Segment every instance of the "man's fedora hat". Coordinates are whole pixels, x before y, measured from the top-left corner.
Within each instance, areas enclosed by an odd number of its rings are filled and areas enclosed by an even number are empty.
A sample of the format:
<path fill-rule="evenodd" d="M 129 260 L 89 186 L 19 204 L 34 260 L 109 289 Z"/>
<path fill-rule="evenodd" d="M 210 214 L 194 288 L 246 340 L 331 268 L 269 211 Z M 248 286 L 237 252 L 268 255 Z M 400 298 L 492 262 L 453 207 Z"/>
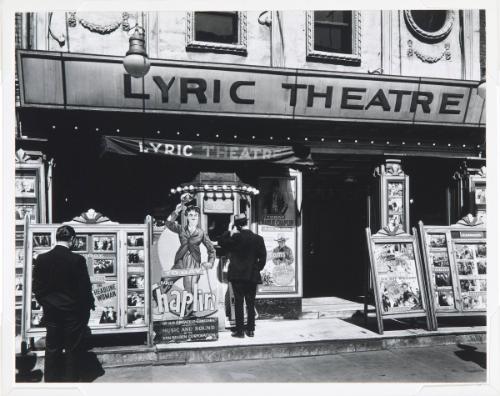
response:
<path fill-rule="evenodd" d="M 247 218 L 247 217 L 245 213 L 239 213 L 241 214 L 236 214 L 234 217 L 234 221 L 236 222 L 240 222 L 248 219 Z"/>

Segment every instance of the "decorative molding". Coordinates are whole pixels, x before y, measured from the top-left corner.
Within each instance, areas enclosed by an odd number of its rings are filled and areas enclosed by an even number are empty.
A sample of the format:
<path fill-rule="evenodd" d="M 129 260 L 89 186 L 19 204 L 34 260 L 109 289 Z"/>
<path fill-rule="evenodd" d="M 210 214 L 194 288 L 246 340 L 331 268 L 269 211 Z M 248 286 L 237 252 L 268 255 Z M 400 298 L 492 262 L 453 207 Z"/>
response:
<path fill-rule="evenodd" d="M 434 42 L 442 41 L 450 32 L 453 26 L 454 21 L 455 17 L 455 12 L 451 10 L 446 10 L 447 14 L 446 19 L 442 27 L 438 30 L 434 32 L 429 32 L 424 30 L 416 23 L 411 14 L 412 10 L 404 10 L 403 13 L 405 21 L 411 33 L 417 38 L 423 41 L 427 41 Z"/>
<path fill-rule="evenodd" d="M 482 218 L 473 216 L 473 215 L 469 213 L 468 215 L 467 215 L 457 222 L 457 225 L 467 226 L 472 227 L 482 225 L 484 225 Z"/>
<path fill-rule="evenodd" d="M 194 50 L 210 52 L 219 52 L 247 56 L 247 16 L 246 12 L 240 11 L 238 13 L 238 44 L 230 44 L 213 42 L 197 41 L 195 39 L 195 12 L 186 12 L 186 50 Z"/>
<path fill-rule="evenodd" d="M 98 212 L 97 212 L 93 209 L 89 209 L 88 211 L 83 213 L 79 216 L 75 217 L 70 223 L 74 223 L 95 224 L 107 223 L 110 224 L 118 224 L 118 223 L 110 221 L 111 220 L 107 217 Z"/>
<path fill-rule="evenodd" d="M 375 235 L 376 236 L 391 237 L 393 236 L 408 235 L 400 225 L 396 225 L 394 226 L 390 224 L 389 226 L 384 227 L 378 231 Z"/>
<path fill-rule="evenodd" d="M 451 52 L 449 43 L 444 44 L 445 49 L 443 51 L 440 56 L 432 56 L 423 54 L 419 51 L 414 49 L 412 40 L 408 40 L 407 45 L 408 43 L 407 57 L 411 57 L 414 55 L 423 62 L 432 64 L 438 62 L 442 59 L 451 60 Z"/>
<path fill-rule="evenodd" d="M 357 66 L 361 65 L 361 42 L 362 38 L 361 23 L 361 11 L 352 11 L 352 54 L 336 53 L 332 52 L 320 51 L 314 49 L 314 11 L 306 11 L 306 56 L 308 60 L 330 61 L 331 62 L 348 63 Z"/>
<path fill-rule="evenodd" d="M 109 34 L 117 30 L 121 26 L 123 31 L 128 32 L 131 28 L 129 20 L 130 14 L 126 12 L 122 12 L 122 20 L 106 25 L 101 25 L 90 22 L 83 18 L 76 18 L 76 12 L 69 12 L 68 26 L 73 28 L 77 26 L 77 22 L 86 29 L 94 33 L 105 35 Z"/>
<path fill-rule="evenodd" d="M 269 27 L 272 25 L 272 11 L 264 11 L 260 14 L 259 15 L 258 20 L 259 24 Z"/>
<path fill-rule="evenodd" d="M 15 156 L 15 163 L 18 164 L 40 163 L 42 163 L 45 158 L 45 157 L 41 152 L 37 151 L 25 151 L 21 148 L 16 151 Z"/>

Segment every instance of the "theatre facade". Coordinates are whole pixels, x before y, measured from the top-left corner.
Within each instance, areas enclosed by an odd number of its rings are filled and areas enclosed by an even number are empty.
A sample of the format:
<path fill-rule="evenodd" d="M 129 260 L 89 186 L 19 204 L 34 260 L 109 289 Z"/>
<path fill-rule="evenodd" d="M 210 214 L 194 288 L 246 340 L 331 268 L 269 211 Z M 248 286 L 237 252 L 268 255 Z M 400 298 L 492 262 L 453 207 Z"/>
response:
<path fill-rule="evenodd" d="M 420 220 L 426 225 L 450 226 L 469 214 L 486 223 L 486 191 L 484 61 L 484 15 L 478 10 L 394 10 L 390 11 L 115 12 L 99 13 L 65 12 L 18 14 L 16 18 L 17 123 L 16 153 L 16 305 L 24 337 L 43 335 L 39 322 L 42 310 L 32 298 L 30 285 L 33 257 L 53 244 L 57 225 L 67 222 L 74 225 L 80 240 L 76 250 L 86 257 L 98 307 L 90 321 L 94 333 L 135 332 L 147 334 L 149 341 L 207 339 L 232 324 L 231 290 L 225 278 L 228 259 L 216 242 L 237 213 L 247 213 L 253 230 L 263 236 L 269 256 L 259 285 L 257 309 L 260 318 L 301 318 L 304 299 L 337 297 L 362 302 L 369 284 L 366 227 L 374 234 L 381 229 L 395 227 L 411 235 Z M 213 269 L 181 272 L 171 269 L 178 241 L 164 223 L 181 198 L 201 208 L 200 225 L 217 248 Z M 150 68 L 143 77 L 135 78 L 125 71 L 123 63 L 135 25 L 142 26 Z M 199 275 L 196 290 L 184 291 L 181 281 L 169 285 L 169 280 Z M 155 325 L 175 320 L 175 326 Z M 195 314 L 186 315 L 190 305 Z"/>

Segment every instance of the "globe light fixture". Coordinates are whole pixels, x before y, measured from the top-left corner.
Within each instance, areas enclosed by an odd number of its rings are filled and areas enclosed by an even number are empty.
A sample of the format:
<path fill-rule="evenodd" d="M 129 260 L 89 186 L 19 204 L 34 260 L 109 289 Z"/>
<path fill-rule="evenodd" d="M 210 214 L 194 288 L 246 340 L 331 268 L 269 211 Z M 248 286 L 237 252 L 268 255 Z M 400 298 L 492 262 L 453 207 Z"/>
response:
<path fill-rule="evenodd" d="M 150 62 L 145 47 L 145 29 L 139 26 L 136 26 L 132 35 L 129 40 L 129 48 L 123 61 L 124 68 L 129 74 L 135 78 L 140 78 L 146 75 L 150 68 Z"/>

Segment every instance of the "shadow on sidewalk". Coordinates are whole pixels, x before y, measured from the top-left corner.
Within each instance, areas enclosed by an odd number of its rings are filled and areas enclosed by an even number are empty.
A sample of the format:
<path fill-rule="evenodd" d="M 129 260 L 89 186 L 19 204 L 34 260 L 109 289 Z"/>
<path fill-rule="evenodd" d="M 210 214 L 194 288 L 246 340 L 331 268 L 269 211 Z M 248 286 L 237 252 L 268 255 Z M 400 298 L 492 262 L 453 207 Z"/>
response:
<path fill-rule="evenodd" d="M 487 357 L 485 352 L 479 352 L 476 347 L 462 344 L 457 344 L 457 346 L 463 350 L 455 351 L 455 355 L 461 359 L 465 361 L 470 361 L 480 366 L 481 368 L 486 369 L 486 362 Z"/>

